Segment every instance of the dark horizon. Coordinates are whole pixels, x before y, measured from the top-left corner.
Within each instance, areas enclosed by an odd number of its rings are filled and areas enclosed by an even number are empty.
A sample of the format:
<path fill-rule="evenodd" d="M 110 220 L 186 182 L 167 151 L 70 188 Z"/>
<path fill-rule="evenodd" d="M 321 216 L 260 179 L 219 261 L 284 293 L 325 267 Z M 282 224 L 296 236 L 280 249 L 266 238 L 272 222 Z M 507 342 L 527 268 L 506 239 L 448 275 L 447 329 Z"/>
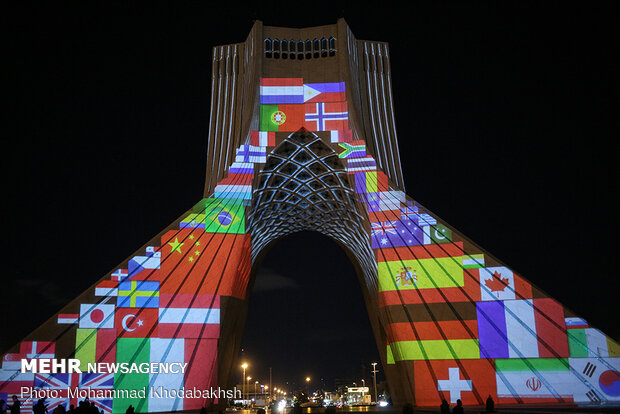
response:
<path fill-rule="evenodd" d="M 413 15 L 375 9 L 371 15 L 356 7 L 317 8 L 298 13 L 288 10 L 275 16 L 262 9 L 214 8 L 198 3 L 182 4 L 173 9 L 127 5 L 30 7 L 16 4 L 10 11 L 9 67 L 15 90 L 10 91 L 9 138 L 4 165 L 8 196 L 4 205 L 5 275 L 2 352 L 6 351 L 202 198 L 205 173 L 211 74 L 211 47 L 244 40 L 255 18 L 267 25 L 296 27 L 329 24 L 344 16 L 357 38 L 390 42 L 398 140 L 407 193 L 502 261 L 609 336 L 620 340 L 613 270 L 618 259 L 611 251 L 617 220 L 615 213 L 615 155 L 612 150 L 618 129 L 614 100 L 618 85 L 613 58 L 617 8 L 596 4 L 586 9 L 563 4 L 525 2 L 517 4 L 438 5 L 416 4 Z M 308 375 L 332 381 L 337 377 L 360 376 L 364 356 L 368 363 L 379 358 L 353 267 L 333 241 L 315 234 L 299 233 L 280 240 L 266 258 L 255 282 L 260 289 L 252 296 L 243 344 L 247 358 L 288 380 Z M 352 315 L 351 326 L 311 335 L 317 320 L 336 320 L 345 311 Z M 325 288 L 308 293 L 317 274 L 317 257 L 329 264 L 319 276 Z M 260 311 L 267 320 L 282 318 L 281 325 L 260 327 Z M 299 304 L 312 307 L 313 316 L 296 311 Z M 282 10 L 283 4 L 277 2 L 265 10 Z M 285 287 L 265 286 L 271 278 Z M 308 361 L 298 361 L 301 351 L 308 352 Z M 341 295 L 349 287 L 355 294 Z"/>

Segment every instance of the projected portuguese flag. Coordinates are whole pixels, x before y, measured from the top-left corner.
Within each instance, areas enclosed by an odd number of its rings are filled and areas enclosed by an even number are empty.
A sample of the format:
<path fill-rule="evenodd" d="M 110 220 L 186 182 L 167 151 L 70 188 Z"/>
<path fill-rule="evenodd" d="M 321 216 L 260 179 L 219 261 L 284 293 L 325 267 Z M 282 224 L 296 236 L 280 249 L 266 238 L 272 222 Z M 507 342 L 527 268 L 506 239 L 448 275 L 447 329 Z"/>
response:
<path fill-rule="evenodd" d="M 260 131 L 295 131 L 305 126 L 305 114 L 304 105 L 294 104 L 282 104 L 278 105 L 271 104 L 267 105 L 260 105 Z"/>

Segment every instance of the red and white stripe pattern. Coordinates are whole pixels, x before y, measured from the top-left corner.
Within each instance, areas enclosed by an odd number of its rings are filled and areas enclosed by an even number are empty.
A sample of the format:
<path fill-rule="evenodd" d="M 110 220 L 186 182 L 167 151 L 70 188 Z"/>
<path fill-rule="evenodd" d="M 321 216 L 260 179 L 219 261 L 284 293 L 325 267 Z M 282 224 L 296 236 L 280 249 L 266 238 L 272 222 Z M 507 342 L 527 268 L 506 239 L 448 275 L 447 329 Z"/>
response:
<path fill-rule="evenodd" d="M 107 280 L 103 281 L 96 285 L 95 290 L 95 296 L 114 297 L 118 296 L 118 282 L 113 280 Z"/>
<path fill-rule="evenodd" d="M 197 295 L 193 300 L 189 297 L 175 297 L 164 295 L 161 299 L 161 303 L 162 307 L 159 308 L 158 329 L 158 336 L 161 338 L 218 338 L 220 330 L 220 303 L 219 296 L 214 297 L 211 295 Z"/>
<path fill-rule="evenodd" d="M 251 131 L 251 145 L 261 147 L 275 146 L 275 132 L 271 131 Z"/>
<path fill-rule="evenodd" d="M 330 138 L 332 143 L 346 142 L 350 142 L 353 141 L 353 137 L 352 130 L 348 129 L 346 130 L 336 130 L 330 131 Z"/>

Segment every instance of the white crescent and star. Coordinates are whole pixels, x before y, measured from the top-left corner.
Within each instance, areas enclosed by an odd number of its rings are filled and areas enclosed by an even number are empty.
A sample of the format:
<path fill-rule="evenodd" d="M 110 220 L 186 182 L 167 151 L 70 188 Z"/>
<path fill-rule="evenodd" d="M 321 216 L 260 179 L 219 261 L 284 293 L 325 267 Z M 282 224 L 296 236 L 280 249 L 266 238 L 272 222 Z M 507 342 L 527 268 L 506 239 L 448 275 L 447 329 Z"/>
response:
<path fill-rule="evenodd" d="M 122 320 L 122 325 L 123 329 L 129 332 L 131 332 L 135 330 L 136 328 L 131 329 L 127 326 L 127 322 L 130 317 L 136 318 L 134 314 L 128 314 L 124 316 Z M 143 325 L 143 321 L 142 320 L 138 320 L 136 323 L 136 325 L 141 326 Z"/>

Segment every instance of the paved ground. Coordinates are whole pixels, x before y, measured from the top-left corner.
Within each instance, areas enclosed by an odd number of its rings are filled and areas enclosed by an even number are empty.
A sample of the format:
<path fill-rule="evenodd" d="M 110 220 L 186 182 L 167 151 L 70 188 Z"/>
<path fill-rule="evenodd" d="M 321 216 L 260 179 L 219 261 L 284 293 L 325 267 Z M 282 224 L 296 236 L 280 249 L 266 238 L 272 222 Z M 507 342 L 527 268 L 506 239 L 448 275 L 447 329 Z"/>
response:
<path fill-rule="evenodd" d="M 571 413 L 573 414 L 620 413 L 620 404 L 618 405 L 609 405 L 605 406 L 597 405 L 573 406 L 575 405 L 555 406 L 528 406 L 527 408 L 516 406 L 503 406 L 498 408 L 495 412 L 499 413 L 514 414 L 522 413 L 535 414 L 546 414 Z M 337 410 L 340 412 L 362 413 L 367 412 L 375 414 L 401 414 L 403 410 L 393 407 L 383 407 L 347 407 Z M 324 414 L 325 408 L 306 408 L 302 410 L 304 414 Z M 256 410 L 227 410 L 226 414 L 256 414 Z M 465 407 L 465 413 L 485 413 L 484 407 Z M 440 409 L 424 408 L 416 408 L 415 413 L 438 413 Z M 272 414 L 292 414 L 292 409 L 288 408 L 285 413 L 279 412 Z"/>

